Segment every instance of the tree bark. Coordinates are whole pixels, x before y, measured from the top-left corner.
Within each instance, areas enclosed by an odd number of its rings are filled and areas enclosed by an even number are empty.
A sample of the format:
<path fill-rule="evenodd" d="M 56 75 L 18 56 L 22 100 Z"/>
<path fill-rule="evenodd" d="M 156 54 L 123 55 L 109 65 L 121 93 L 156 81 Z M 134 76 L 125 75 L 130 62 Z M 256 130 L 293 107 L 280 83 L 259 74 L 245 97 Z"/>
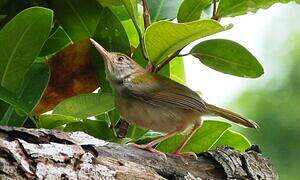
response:
<path fill-rule="evenodd" d="M 240 153 L 230 148 L 226 147 L 204 153 L 198 155 L 198 159 L 192 158 L 185 159 L 168 155 L 166 160 L 152 153 L 124 145 L 116 144 L 103 141 L 90 136 L 82 132 L 66 133 L 52 130 L 40 129 L 30 129 L 0 126 L 0 179 L 105 179 L 210 179 L 253 179 L 257 180 L 266 179 L 279 179 L 271 165 L 269 160 L 265 158 L 254 148 L 250 149 L 243 153 Z"/>

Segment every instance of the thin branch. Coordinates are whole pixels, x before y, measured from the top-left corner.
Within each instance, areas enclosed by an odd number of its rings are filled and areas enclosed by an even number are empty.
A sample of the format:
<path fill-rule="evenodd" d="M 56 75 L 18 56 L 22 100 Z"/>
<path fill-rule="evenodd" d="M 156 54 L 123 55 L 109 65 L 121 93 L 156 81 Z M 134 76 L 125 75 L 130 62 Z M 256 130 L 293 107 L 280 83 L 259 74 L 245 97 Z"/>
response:
<path fill-rule="evenodd" d="M 173 59 L 178 56 L 180 52 L 180 51 L 184 48 L 180 49 L 166 59 L 163 63 L 159 65 L 152 71 L 157 72 L 159 71 Z"/>
<path fill-rule="evenodd" d="M 149 6 L 148 8 L 147 0 L 142 0 L 143 8 L 143 12 L 144 26 L 146 31 L 147 27 L 149 27 L 150 23 L 151 25 L 150 15 Z"/>
<path fill-rule="evenodd" d="M 213 0 L 213 14 L 211 19 L 218 20 L 220 19 L 217 17 L 217 0 Z"/>

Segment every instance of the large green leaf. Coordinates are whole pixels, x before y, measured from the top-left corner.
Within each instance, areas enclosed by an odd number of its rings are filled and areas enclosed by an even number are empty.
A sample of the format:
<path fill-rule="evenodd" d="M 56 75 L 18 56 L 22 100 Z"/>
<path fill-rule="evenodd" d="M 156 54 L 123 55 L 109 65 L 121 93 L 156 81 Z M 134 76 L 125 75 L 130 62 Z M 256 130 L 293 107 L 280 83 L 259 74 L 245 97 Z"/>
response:
<path fill-rule="evenodd" d="M 140 32 L 141 32 L 141 29 L 138 17 L 138 9 L 137 2 L 138 4 L 137 0 L 120 0 L 124 3 L 123 4 L 127 10 L 127 11 L 133 22 L 137 31 Z"/>
<path fill-rule="evenodd" d="M 121 23 L 116 16 L 112 13 L 110 9 L 106 8 L 103 8 L 99 15 L 100 17 L 98 26 L 97 26 L 95 34 L 93 38 L 98 42 L 106 49 L 109 51 L 116 52 L 121 52 L 125 54 L 130 55 L 130 45 L 126 32 Z M 94 58 L 93 59 L 93 64 L 101 87 L 101 91 L 104 92 L 111 92 L 111 89 L 105 75 L 105 67 L 104 62 L 101 55 L 95 49 L 92 53 Z"/>
<path fill-rule="evenodd" d="M 153 22 L 165 19 L 172 19 L 176 18 L 177 11 L 179 6 L 181 2 L 181 0 L 148 0 L 147 2 L 149 7 L 151 20 Z"/>
<path fill-rule="evenodd" d="M 120 0 L 96 0 L 103 6 L 118 6 L 122 5 L 122 1 Z"/>
<path fill-rule="evenodd" d="M 212 3 L 212 0 L 184 0 L 181 5 L 178 12 L 177 18 L 178 22 L 188 22 L 192 21 L 197 20 L 200 18 L 202 12 L 208 5 Z"/>
<path fill-rule="evenodd" d="M 23 79 L 28 69 L 34 61 L 38 55 L 40 51 L 50 32 L 51 28 L 53 13 L 51 10 L 44 8 L 36 7 L 32 7 L 34 8 L 29 8 L 23 11 L 13 18 L 10 22 L 5 25 L 0 32 L 0 53 L 0 76 L 1 86 L 2 86 L 13 92 L 17 92 L 20 88 L 22 84 Z"/>
<path fill-rule="evenodd" d="M 83 124 L 84 132 L 85 132 L 91 135 L 100 139 L 106 140 L 108 141 L 112 141 L 117 138 L 116 137 L 112 129 L 109 128 L 108 124 L 104 121 L 93 120 L 85 119 L 84 121 L 83 119 Z"/>
<path fill-rule="evenodd" d="M 214 144 L 231 125 L 228 123 L 220 121 L 204 121 L 204 123 L 202 127 L 197 131 L 186 145 L 183 150 L 183 152 L 187 152 L 191 151 L 196 153 L 200 153 L 209 150 Z M 182 141 L 188 136 L 186 135 L 179 134 L 172 137 L 164 141 L 157 146 L 157 149 L 162 151 L 164 152 L 171 153 L 175 151 L 179 146 Z"/>
<path fill-rule="evenodd" d="M 241 134 L 237 132 L 235 132 L 231 130 L 227 130 L 210 149 L 216 149 L 217 147 L 224 146 L 224 145 L 232 147 L 239 151 L 243 152 L 247 149 L 250 148 L 251 144 L 247 138 Z"/>
<path fill-rule="evenodd" d="M 173 59 L 170 63 L 170 78 L 173 80 L 178 82 L 182 84 L 185 84 L 185 72 L 183 58 L 181 57 L 177 57 Z"/>
<path fill-rule="evenodd" d="M 5 88 L 0 86 L 0 99 L 5 102 L 25 111 L 26 112 L 28 112 L 29 111 L 24 103 L 18 98 L 17 94 L 15 94 L 11 92 Z"/>
<path fill-rule="evenodd" d="M 190 52 L 193 56 L 197 57 L 202 63 L 211 68 L 224 73 L 233 75 L 243 77 L 255 78 L 260 76 L 264 73 L 263 68 L 254 56 L 245 48 L 239 44 L 230 40 L 220 39 L 215 39 L 213 40 L 208 40 L 200 43 L 193 48 Z"/>
<path fill-rule="evenodd" d="M 27 114 L 31 113 L 32 111 L 39 102 L 48 83 L 50 75 L 50 71 L 48 65 L 46 64 L 33 64 L 28 71 L 22 84 L 21 91 L 17 94 L 15 95 L 18 100 L 24 107 L 11 103 L 10 102 L 11 105 L 7 111 L 2 119 L 1 124 L 4 125 L 18 126 L 22 126 L 23 124 L 27 118 L 26 114 Z M 27 113 L 22 115 L 21 115 L 16 112 L 15 109 L 23 111 Z"/>
<path fill-rule="evenodd" d="M 66 33 L 62 28 L 60 25 L 55 31 L 48 39 L 44 45 L 39 55 L 40 57 L 47 56 L 53 54 L 66 47 L 73 42 L 71 40 Z"/>
<path fill-rule="evenodd" d="M 114 100 L 112 94 L 108 93 L 92 93 L 88 94 L 83 94 L 72 97 L 67 99 L 56 106 L 53 111 L 54 114 L 59 114 L 77 117 L 80 118 L 85 118 L 99 115 L 112 110 L 113 108 L 114 110 Z"/>
<path fill-rule="evenodd" d="M 87 39 L 92 37 L 95 31 L 99 21 L 99 15 L 102 9 L 101 5 L 95 0 L 89 0 L 88 2 L 85 0 L 78 0 L 74 1 L 70 0 L 50 0 L 49 3 L 50 7 L 55 10 L 55 15 L 59 23 L 67 33 L 72 40 L 72 41 L 77 42 L 82 40 Z"/>
<path fill-rule="evenodd" d="M 220 0 L 217 12 L 217 16 L 220 17 L 232 17 L 245 14 L 248 12 L 255 12 L 260 9 L 266 9 L 276 3 L 285 3 L 293 1 L 294 0 Z"/>
<path fill-rule="evenodd" d="M 70 116 L 61 115 L 57 114 L 47 114 L 39 116 L 39 118 L 38 122 L 39 128 L 44 128 L 51 129 L 67 124 L 74 122 L 76 122 L 80 121 L 80 119 Z"/>
<path fill-rule="evenodd" d="M 123 26 L 116 16 L 115 16 L 109 8 L 102 8 L 104 9 L 100 12 L 99 13 L 99 22 L 98 24 L 94 35 L 93 38 L 99 42 L 103 47 L 109 51 L 117 52 L 121 52 L 125 54 L 130 55 L 130 44 L 125 30 Z"/>
<path fill-rule="evenodd" d="M 194 41 L 203 37 L 211 35 L 224 30 L 227 28 L 222 27 L 217 21 L 211 20 L 200 20 L 188 23 L 175 23 L 167 21 L 161 21 L 151 24 L 146 31 L 144 41 L 147 53 L 150 60 L 153 65 L 156 66 L 160 64 L 167 58 L 177 51 Z"/>
<path fill-rule="evenodd" d="M 132 21 L 133 20 L 124 20 L 123 22 L 122 20 L 122 24 L 126 32 L 130 42 L 131 46 L 136 47 L 140 46 L 139 45 L 139 36 L 134 24 Z"/>

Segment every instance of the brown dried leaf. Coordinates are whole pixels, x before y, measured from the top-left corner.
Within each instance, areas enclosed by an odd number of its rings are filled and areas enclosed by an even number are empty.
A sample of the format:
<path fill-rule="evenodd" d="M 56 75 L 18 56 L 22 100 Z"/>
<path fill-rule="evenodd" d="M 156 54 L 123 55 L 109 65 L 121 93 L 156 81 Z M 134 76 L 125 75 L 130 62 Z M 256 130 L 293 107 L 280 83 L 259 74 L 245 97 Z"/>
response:
<path fill-rule="evenodd" d="M 48 62 L 50 66 L 51 72 L 50 81 L 40 102 L 34 111 L 33 115 L 38 115 L 53 109 L 58 103 L 70 97 L 80 94 L 85 93 L 92 92 L 99 87 L 97 80 L 95 71 L 92 66 L 91 44 L 89 40 L 85 40 L 69 46 L 51 58 Z"/>

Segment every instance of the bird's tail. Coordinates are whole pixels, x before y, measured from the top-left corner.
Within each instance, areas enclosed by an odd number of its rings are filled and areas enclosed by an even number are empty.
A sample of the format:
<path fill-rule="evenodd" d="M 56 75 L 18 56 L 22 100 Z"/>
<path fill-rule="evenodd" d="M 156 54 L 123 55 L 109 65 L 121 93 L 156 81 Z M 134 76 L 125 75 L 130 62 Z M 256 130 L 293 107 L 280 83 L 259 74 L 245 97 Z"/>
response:
<path fill-rule="evenodd" d="M 209 104 L 206 104 L 208 111 L 208 113 L 212 115 L 216 115 L 222 117 L 231 121 L 242 125 L 248 127 L 254 128 L 258 128 L 258 124 L 253 121 L 246 118 L 240 115 L 225 109 Z"/>

